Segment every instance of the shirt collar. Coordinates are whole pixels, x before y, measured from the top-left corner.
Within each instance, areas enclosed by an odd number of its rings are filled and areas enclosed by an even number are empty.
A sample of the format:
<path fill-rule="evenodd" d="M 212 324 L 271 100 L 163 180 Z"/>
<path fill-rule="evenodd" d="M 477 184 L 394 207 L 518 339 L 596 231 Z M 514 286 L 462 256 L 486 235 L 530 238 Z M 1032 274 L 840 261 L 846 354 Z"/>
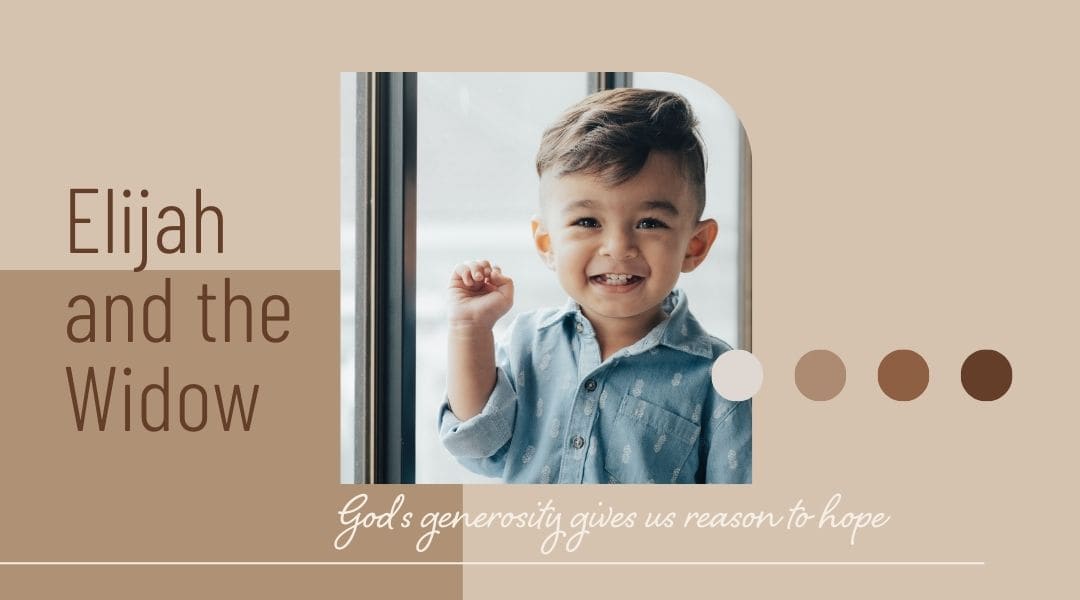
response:
<path fill-rule="evenodd" d="M 634 355 L 648 351 L 661 344 L 686 353 L 711 359 L 715 358 L 713 348 L 715 339 L 707 333 L 689 311 L 686 295 L 680 289 L 675 289 L 664 300 L 663 309 L 669 315 L 651 330 L 646 336 L 634 344 L 620 351 L 623 355 Z M 564 306 L 542 321 L 537 328 L 545 329 L 570 317 L 581 323 L 588 323 L 577 302 L 570 298 Z"/>

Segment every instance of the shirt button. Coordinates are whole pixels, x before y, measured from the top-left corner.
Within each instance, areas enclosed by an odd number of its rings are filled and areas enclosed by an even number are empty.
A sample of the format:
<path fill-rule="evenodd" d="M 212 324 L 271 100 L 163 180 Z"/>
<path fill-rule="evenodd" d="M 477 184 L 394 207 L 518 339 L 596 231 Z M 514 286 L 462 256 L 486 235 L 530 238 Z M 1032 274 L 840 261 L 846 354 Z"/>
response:
<path fill-rule="evenodd" d="M 587 392 L 592 392 L 596 390 L 597 386 L 597 382 L 593 379 L 588 379 L 585 384 L 585 388 Z"/>
<path fill-rule="evenodd" d="M 578 333 L 582 333 L 584 331 L 584 327 L 582 323 L 578 322 L 576 324 L 576 329 Z"/>
<path fill-rule="evenodd" d="M 571 440 L 571 444 L 574 449 L 580 449 L 584 446 L 585 442 L 584 438 L 579 435 L 575 435 Z"/>

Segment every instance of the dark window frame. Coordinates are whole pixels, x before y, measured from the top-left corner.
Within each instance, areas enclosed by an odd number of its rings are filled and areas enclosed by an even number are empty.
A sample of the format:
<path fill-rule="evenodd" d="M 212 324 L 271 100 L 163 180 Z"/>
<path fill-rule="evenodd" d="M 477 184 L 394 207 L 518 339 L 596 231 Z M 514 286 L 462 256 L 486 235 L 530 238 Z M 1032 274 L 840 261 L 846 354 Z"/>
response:
<path fill-rule="evenodd" d="M 357 129 L 358 215 L 357 246 L 362 248 L 355 266 L 358 291 L 356 297 L 355 409 L 357 426 L 354 438 L 354 481 L 360 483 L 413 483 L 415 476 L 415 289 L 416 239 L 416 73 L 361 73 L 356 104 L 366 107 Z"/>

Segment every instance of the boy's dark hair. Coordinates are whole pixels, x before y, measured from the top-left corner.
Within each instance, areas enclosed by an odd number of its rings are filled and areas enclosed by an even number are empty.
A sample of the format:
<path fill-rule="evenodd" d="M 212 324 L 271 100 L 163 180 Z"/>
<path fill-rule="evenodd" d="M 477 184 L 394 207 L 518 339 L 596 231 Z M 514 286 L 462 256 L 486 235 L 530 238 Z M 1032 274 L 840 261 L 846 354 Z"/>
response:
<path fill-rule="evenodd" d="M 705 159 L 704 146 L 696 129 L 697 121 L 687 100 L 677 93 L 635 88 L 621 88 L 592 94 L 570 108 L 544 132 L 536 160 L 537 175 L 556 168 L 558 175 L 581 173 L 598 176 L 609 185 L 617 185 L 634 177 L 644 166 L 651 150 L 671 153 L 683 169 L 686 177 L 697 189 L 699 204 L 698 217 L 705 204 Z"/>

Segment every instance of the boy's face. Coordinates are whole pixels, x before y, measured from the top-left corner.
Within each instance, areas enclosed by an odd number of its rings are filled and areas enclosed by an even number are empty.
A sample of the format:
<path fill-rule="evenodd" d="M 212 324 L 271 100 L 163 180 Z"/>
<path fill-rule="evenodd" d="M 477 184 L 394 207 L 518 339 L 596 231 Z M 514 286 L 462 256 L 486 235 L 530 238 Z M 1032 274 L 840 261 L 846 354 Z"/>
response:
<path fill-rule="evenodd" d="M 597 176 L 582 174 L 555 175 L 546 172 L 540 180 L 541 218 L 533 220 L 534 242 L 544 262 L 555 271 L 562 287 L 579 304 L 590 319 L 657 319 L 663 301 L 675 286 L 680 272 L 690 272 L 703 261 L 717 234 L 717 226 L 714 220 L 697 221 L 698 203 L 694 187 L 685 177 L 678 162 L 669 154 L 653 151 L 637 176 L 613 187 L 608 186 Z"/>

